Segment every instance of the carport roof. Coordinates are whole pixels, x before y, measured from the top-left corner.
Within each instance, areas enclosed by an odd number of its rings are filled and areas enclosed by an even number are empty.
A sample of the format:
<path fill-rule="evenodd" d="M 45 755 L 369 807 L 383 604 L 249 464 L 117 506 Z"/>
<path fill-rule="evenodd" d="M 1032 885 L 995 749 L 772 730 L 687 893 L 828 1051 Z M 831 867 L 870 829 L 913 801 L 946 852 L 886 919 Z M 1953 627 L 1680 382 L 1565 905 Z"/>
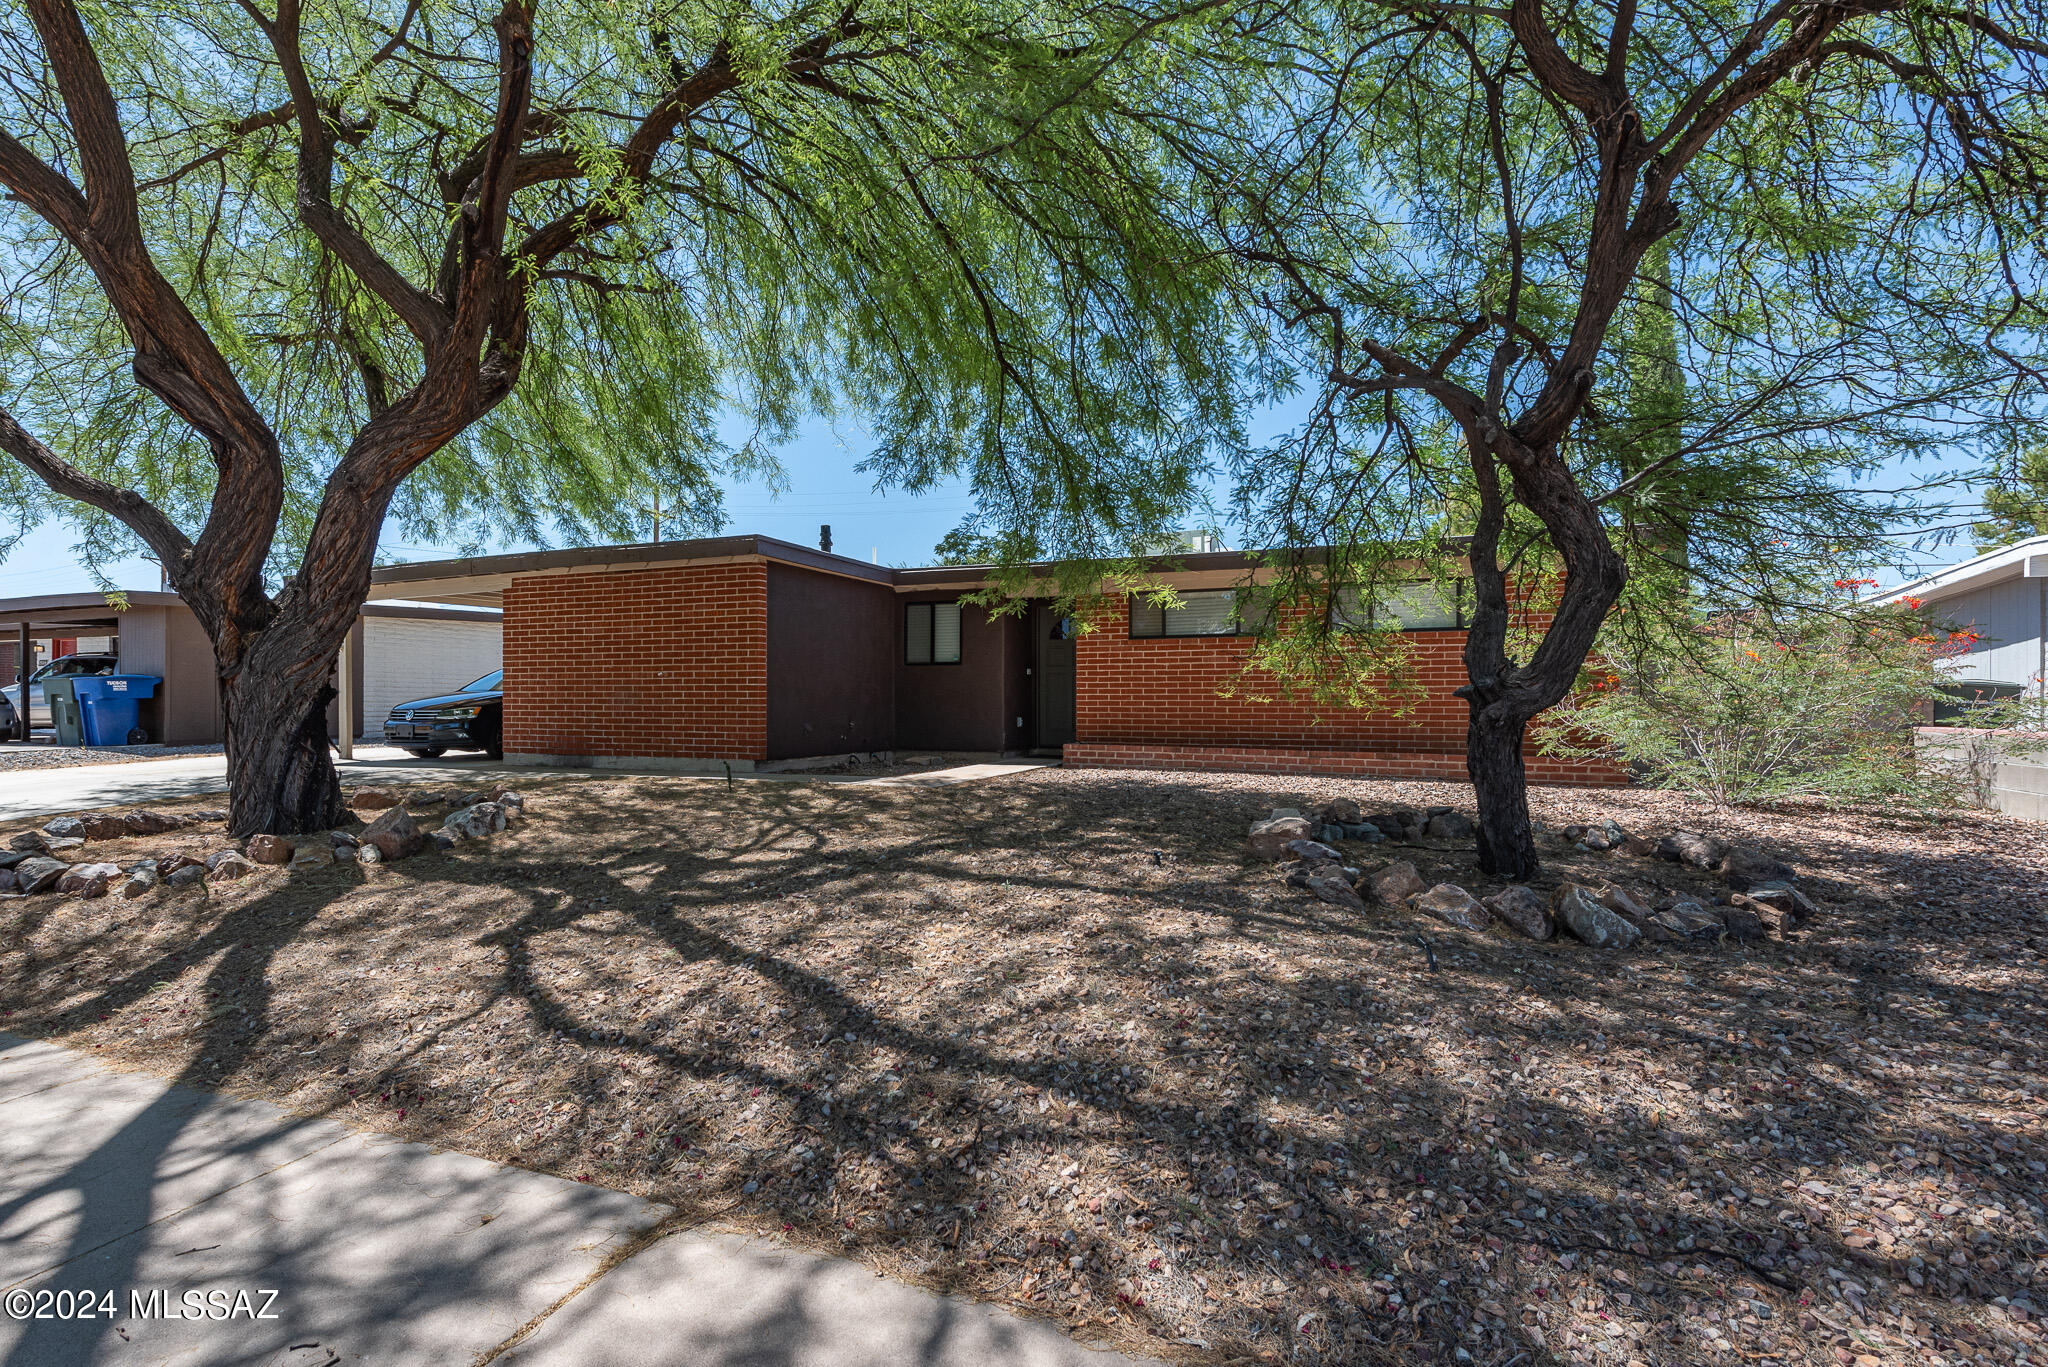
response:
<path fill-rule="evenodd" d="M 16 631 L 25 623 L 34 631 L 59 631 L 74 628 L 103 628 L 115 623 L 121 610 L 110 603 L 103 593 L 75 593 L 4 599 L 0 599 L 0 631 Z M 181 601 L 176 594 L 157 591 L 133 591 L 122 594 L 130 607 L 181 606 Z"/>

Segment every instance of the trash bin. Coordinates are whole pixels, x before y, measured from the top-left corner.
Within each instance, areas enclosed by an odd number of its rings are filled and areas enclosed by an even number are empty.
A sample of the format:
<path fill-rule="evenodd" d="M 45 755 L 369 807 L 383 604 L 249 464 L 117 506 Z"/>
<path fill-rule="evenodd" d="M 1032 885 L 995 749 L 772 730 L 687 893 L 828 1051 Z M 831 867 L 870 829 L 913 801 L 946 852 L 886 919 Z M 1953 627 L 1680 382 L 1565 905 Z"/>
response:
<path fill-rule="evenodd" d="M 51 719 L 55 745 L 75 747 L 84 745 L 80 706 L 73 687 L 78 680 L 72 676 L 45 678 L 40 685 Z"/>
<path fill-rule="evenodd" d="M 89 746 L 119 746 L 145 743 L 148 738 L 139 725 L 139 702 L 153 697 L 162 678 L 155 676 L 111 674 L 70 679 L 82 720 L 83 744 Z"/>

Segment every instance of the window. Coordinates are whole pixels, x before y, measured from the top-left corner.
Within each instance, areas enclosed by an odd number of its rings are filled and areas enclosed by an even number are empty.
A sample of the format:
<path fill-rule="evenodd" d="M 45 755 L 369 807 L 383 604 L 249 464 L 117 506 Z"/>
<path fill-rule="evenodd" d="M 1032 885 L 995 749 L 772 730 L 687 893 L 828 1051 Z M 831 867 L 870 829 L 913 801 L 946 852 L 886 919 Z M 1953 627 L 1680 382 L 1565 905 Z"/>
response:
<path fill-rule="evenodd" d="M 912 665 L 933 664 L 958 664 L 961 658 L 961 611 L 959 603 L 914 603 L 906 605 L 905 662 Z"/>
<path fill-rule="evenodd" d="M 1332 612 L 1332 626 L 1340 630 L 1362 630 L 1373 626 L 1399 631 L 1452 630 L 1463 628 L 1464 580 L 1449 589 L 1433 580 L 1389 586 L 1372 605 L 1364 603 L 1361 590 L 1353 586 L 1339 591 Z"/>
<path fill-rule="evenodd" d="M 1271 604 L 1255 599 L 1240 606 L 1239 593 L 1234 590 L 1182 592 L 1177 607 L 1165 607 L 1134 594 L 1130 601 L 1130 633 L 1133 638 L 1163 638 L 1257 634 L 1270 624 Z"/>

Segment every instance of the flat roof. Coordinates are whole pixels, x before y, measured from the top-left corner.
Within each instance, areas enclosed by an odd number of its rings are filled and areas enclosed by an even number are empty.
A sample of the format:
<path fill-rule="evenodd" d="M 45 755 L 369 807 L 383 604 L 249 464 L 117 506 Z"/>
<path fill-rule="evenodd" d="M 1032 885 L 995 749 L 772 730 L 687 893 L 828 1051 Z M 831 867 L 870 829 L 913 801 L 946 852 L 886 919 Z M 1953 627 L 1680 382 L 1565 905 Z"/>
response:
<path fill-rule="evenodd" d="M 1909 597 L 1924 600 L 1939 600 L 2008 580 L 2024 578 L 2048 578 L 2048 534 L 2022 540 L 1913 580 L 1890 592 L 1880 602 L 1895 602 Z"/>
<path fill-rule="evenodd" d="M 25 622 L 35 631 L 107 627 L 115 624 L 123 609 L 112 604 L 105 593 L 91 592 L 0 599 L 0 634 L 17 630 Z M 366 605 L 363 611 L 366 616 L 451 620 L 495 621 L 501 616 L 494 603 L 488 610 L 482 607 L 452 608 L 408 601 Z M 186 608 L 182 598 L 175 593 L 156 590 L 118 591 L 130 608 Z M 411 599 L 412 594 L 395 594 L 388 597 Z"/>

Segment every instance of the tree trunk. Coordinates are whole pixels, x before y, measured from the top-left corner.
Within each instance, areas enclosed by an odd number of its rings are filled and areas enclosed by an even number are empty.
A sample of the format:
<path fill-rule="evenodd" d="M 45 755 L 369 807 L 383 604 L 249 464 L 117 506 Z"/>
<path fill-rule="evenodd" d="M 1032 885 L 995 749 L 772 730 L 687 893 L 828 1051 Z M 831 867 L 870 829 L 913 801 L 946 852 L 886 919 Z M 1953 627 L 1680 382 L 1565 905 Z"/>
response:
<path fill-rule="evenodd" d="M 1467 769 L 1475 790 L 1478 821 L 1478 863 L 1482 873 L 1511 882 L 1526 882 L 1538 872 L 1538 857 L 1527 805 L 1527 784 L 1522 748 L 1527 722 L 1497 706 L 1488 707 L 1474 699 L 1468 726 Z"/>
<path fill-rule="evenodd" d="M 262 833 L 289 835 L 330 829 L 349 819 L 328 749 L 327 705 L 335 695 L 322 670 L 310 678 L 282 676 L 277 672 L 246 667 L 227 684 L 224 694 L 229 791 L 229 833 L 238 837 Z"/>

